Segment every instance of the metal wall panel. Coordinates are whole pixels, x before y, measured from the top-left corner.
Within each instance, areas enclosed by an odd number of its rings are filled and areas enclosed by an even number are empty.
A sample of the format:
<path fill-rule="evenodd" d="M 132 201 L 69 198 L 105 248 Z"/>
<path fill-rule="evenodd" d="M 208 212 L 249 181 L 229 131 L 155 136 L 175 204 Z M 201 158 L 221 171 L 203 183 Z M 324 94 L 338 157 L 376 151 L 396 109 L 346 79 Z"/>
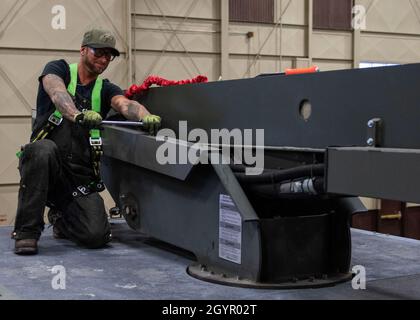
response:
<path fill-rule="evenodd" d="M 18 186 L 0 186 L 0 225 L 13 225 L 15 220 L 15 216 L 17 207 L 18 191 Z"/>
<path fill-rule="evenodd" d="M 365 61 L 389 63 L 415 63 L 420 61 L 420 56 L 419 52 L 420 44 L 420 3 L 416 0 L 404 0 L 397 2 L 390 0 L 373 1 L 365 0 L 357 0 L 357 4 L 363 5 L 367 11 L 366 22 L 366 30 L 362 30 L 360 37 L 359 50 L 359 61 Z"/>
<path fill-rule="evenodd" d="M 299 27 L 285 26 L 280 32 L 279 38 L 281 39 L 281 51 L 276 52 L 276 55 L 302 57 L 306 56 L 307 49 L 307 45 L 306 40 L 308 32 L 306 28 Z"/>
<path fill-rule="evenodd" d="M 141 16 L 137 16 L 133 21 L 135 28 L 135 46 L 136 50 L 152 50 L 161 51 L 166 48 L 166 51 L 173 51 L 184 52 L 182 51 L 213 53 L 220 52 L 220 24 L 218 21 L 202 20 L 192 20 L 184 21 L 180 18 L 173 18 L 159 19 L 155 17 Z M 174 30 L 177 30 L 176 35 L 174 35 Z"/>
<path fill-rule="evenodd" d="M 173 52 L 185 52 L 192 53 L 196 52 L 209 53 L 220 53 L 220 28 L 219 23 L 210 21 L 189 21 L 184 23 L 177 31 L 175 37 L 169 25 L 174 28 L 180 20 L 174 19 L 159 20 L 154 17 L 141 17 L 136 19 L 135 46 L 136 50 L 149 50 Z M 251 54 L 272 55 L 279 55 L 280 51 L 280 40 L 282 43 L 282 54 L 286 56 L 303 56 L 305 51 L 305 43 L 304 41 L 307 31 L 304 27 L 294 26 L 284 26 L 280 34 L 280 29 L 276 28 L 273 32 L 273 26 L 261 25 L 246 25 L 232 23 L 230 26 L 229 52 L 232 54 Z M 247 37 L 248 32 L 252 32 L 254 37 L 250 38 Z M 264 42 L 264 47 L 260 50 Z"/>
<path fill-rule="evenodd" d="M 230 53 L 233 54 L 272 55 L 280 56 L 280 47 L 281 49 L 281 54 L 285 56 L 305 56 L 305 38 L 307 31 L 305 28 L 297 26 L 285 26 L 281 31 L 277 27 L 273 32 L 273 26 L 259 25 L 244 25 L 231 23 L 230 30 Z M 253 32 L 253 37 L 248 39 L 246 35 L 249 32 Z"/>
<path fill-rule="evenodd" d="M 367 10 L 366 24 L 367 30 L 365 31 L 370 31 L 390 33 L 403 33 L 420 35 L 420 2 L 417 0 L 401 0 L 397 1 L 393 0 L 383 0 L 372 2 L 372 0 L 358 0 L 357 3 L 365 6 Z"/>
<path fill-rule="evenodd" d="M 313 33 L 313 48 L 312 54 L 314 58 L 332 59 L 347 60 L 352 60 L 353 56 L 353 51 L 352 53 L 353 45 L 352 41 L 353 39 L 352 33 L 348 32 L 335 32 L 321 31 L 317 31 Z"/>
<path fill-rule="evenodd" d="M 420 61 L 420 37 L 409 37 L 400 35 L 370 34 L 362 34 L 361 39 L 361 49 L 360 56 L 362 61 L 369 61 L 389 63 L 416 63 Z"/>
<path fill-rule="evenodd" d="M 216 0 L 148 0 L 134 0 L 133 12 L 137 14 L 146 15 L 154 15 L 160 16 L 164 15 L 170 17 L 181 17 L 183 18 L 187 16 L 191 18 L 206 19 L 220 19 L 220 2 Z"/>
<path fill-rule="evenodd" d="M 36 76 L 38 73 L 33 64 L 34 60 L 33 56 L 24 55 L 19 56 L 11 50 L 7 51 L 0 50 L 0 95 L 2 98 L 0 101 L 0 116 L 30 116 L 32 107 L 35 103 L 36 89 L 34 85 Z"/>
<path fill-rule="evenodd" d="M 229 21 L 244 22 L 267 23 L 274 23 L 274 0 L 257 0 L 259 1 L 251 0 L 229 0 Z"/>
<path fill-rule="evenodd" d="M 54 50 L 61 49 L 66 50 L 75 49 L 79 49 L 83 33 L 92 26 L 96 26 L 111 29 L 117 36 L 117 46 L 121 49 L 126 49 L 124 15 L 124 1 L 114 0 L 93 0 L 89 1 L 77 0 L 63 0 L 59 2 L 52 0 L 42 0 L 20 1 L 13 1 L 13 3 L 23 4 L 10 11 L 10 7 L 11 1 L 0 2 L 0 12 L 7 15 L 6 20 L 1 26 L 0 47 L 19 48 L 29 48 L 50 49 Z M 66 14 L 66 30 L 54 30 L 51 24 L 53 17 L 52 8 L 58 4 L 64 6 Z"/>
<path fill-rule="evenodd" d="M 139 84 L 150 75 L 156 75 L 171 80 L 189 79 L 195 77 L 200 74 L 205 75 L 212 80 L 217 80 L 220 76 L 220 55 L 214 54 L 190 54 L 188 58 L 184 53 L 167 53 L 159 58 L 158 54 L 160 53 L 142 51 L 135 53 L 136 69 L 136 73 Z M 197 70 L 195 66 L 200 67 Z M 153 69 L 149 67 L 153 65 Z"/>
<path fill-rule="evenodd" d="M 307 0 L 275 0 L 275 22 L 281 22 L 282 24 L 305 25 L 307 25 Z M 282 13 L 283 15 L 281 21 L 279 20 Z"/>
<path fill-rule="evenodd" d="M 31 130 L 30 127 L 31 120 L 27 118 L 0 118 L 0 143 L 2 156 L 0 158 L 0 185 L 5 184 L 9 185 L 19 183 L 19 173 L 17 169 L 18 165 L 18 160 L 16 156 L 16 152 L 19 151 L 20 146 L 28 143 Z"/>
<path fill-rule="evenodd" d="M 38 86 L 38 81 L 37 79 L 46 63 L 51 60 L 72 56 L 75 60 L 77 53 L 63 53 L 60 55 L 50 51 L 34 51 L 16 50 L 0 50 L 0 93 L 2 97 L 0 101 L 0 116 L 31 116 L 31 110 L 36 106 L 36 97 Z"/>

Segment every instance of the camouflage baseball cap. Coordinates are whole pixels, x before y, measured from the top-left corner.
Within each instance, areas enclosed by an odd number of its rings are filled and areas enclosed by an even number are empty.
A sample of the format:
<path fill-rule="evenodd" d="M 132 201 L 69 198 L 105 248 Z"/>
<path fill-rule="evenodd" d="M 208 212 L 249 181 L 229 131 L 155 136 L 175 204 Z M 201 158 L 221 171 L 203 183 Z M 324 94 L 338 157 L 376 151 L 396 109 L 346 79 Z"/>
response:
<path fill-rule="evenodd" d="M 88 31 L 84 34 L 84 35 L 82 43 L 82 46 L 88 46 L 94 48 L 108 48 L 112 50 L 112 51 L 115 56 L 119 56 L 120 52 L 115 48 L 116 42 L 116 40 L 112 33 L 108 31 L 100 29 L 92 29 Z"/>

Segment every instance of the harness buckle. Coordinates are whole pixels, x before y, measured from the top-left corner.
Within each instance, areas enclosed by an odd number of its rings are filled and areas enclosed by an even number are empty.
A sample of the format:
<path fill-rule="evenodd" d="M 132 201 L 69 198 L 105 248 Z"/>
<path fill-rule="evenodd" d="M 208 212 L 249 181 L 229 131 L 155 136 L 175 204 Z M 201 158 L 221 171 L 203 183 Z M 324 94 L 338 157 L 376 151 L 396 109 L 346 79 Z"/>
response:
<path fill-rule="evenodd" d="M 90 194 L 90 190 L 85 186 L 78 186 L 77 189 L 82 195 L 86 195 Z"/>
<path fill-rule="evenodd" d="M 102 139 L 101 137 L 97 138 L 94 138 L 90 137 L 89 142 L 90 140 L 90 145 L 93 146 L 102 146 Z"/>
<path fill-rule="evenodd" d="M 53 125 L 58 126 L 62 123 L 63 119 L 62 117 L 57 117 L 54 113 L 49 116 L 48 121 L 52 123 Z"/>
<path fill-rule="evenodd" d="M 97 182 L 95 185 L 95 188 L 97 192 L 101 192 L 105 190 L 105 187 L 102 181 L 99 181 L 101 182 Z"/>

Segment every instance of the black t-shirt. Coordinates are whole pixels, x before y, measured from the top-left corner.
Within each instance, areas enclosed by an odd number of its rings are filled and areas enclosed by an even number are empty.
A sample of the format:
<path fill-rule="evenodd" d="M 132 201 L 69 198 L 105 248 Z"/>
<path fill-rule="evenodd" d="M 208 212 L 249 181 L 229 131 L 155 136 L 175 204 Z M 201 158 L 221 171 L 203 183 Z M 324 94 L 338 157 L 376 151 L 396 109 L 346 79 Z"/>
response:
<path fill-rule="evenodd" d="M 68 172 L 74 186 L 84 185 L 90 183 L 95 178 L 90 154 L 89 131 L 74 123 L 63 118 L 63 122 L 50 133 L 47 138 L 54 141 L 58 147 L 64 165 L 64 169 Z M 56 109 L 50 98 L 43 88 L 42 79 L 45 75 L 53 74 L 63 79 L 66 86 L 70 83 L 70 68 L 66 61 L 62 60 L 48 62 L 39 78 L 39 86 L 37 100 L 37 116 L 34 125 L 33 137 L 43 128 L 47 122 L 49 117 Z M 111 109 L 111 101 L 114 96 L 123 95 L 123 91 L 119 87 L 104 79 L 101 94 L 101 114 L 104 119 Z M 76 107 L 80 110 L 87 109 L 91 109 L 91 96 L 95 81 L 83 86 L 78 79 L 75 103 Z"/>
<path fill-rule="evenodd" d="M 40 83 L 39 84 L 37 100 L 37 116 L 41 117 L 46 113 L 50 114 L 56 109 L 50 98 L 44 89 L 41 81 L 44 76 L 49 74 L 53 74 L 63 79 L 66 86 L 67 87 L 70 82 L 70 69 L 68 63 L 64 60 L 56 60 L 48 63 L 45 67 L 39 79 Z M 104 119 L 111 109 L 111 100 L 114 96 L 123 95 L 123 90 L 106 79 L 104 79 L 101 94 L 101 99 L 102 103 L 101 108 L 101 114 Z M 84 99 L 90 106 L 91 95 L 95 82 L 94 80 L 89 84 L 84 86 L 80 84 L 78 78 L 76 93 L 81 101 L 82 103 Z M 81 106 L 75 106 L 79 108 Z"/>

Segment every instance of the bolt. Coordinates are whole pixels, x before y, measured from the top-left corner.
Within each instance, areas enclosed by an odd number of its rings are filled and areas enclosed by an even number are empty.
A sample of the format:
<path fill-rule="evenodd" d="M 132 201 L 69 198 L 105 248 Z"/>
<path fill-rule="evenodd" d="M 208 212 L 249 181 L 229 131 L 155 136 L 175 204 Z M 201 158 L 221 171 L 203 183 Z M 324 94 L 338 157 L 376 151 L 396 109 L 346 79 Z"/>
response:
<path fill-rule="evenodd" d="M 375 123 L 373 122 L 375 121 L 372 120 L 368 121 L 368 126 L 369 128 L 373 128 Z"/>
<path fill-rule="evenodd" d="M 367 141 L 367 143 L 369 146 L 373 146 L 375 141 L 374 140 L 373 138 L 369 138 Z"/>

